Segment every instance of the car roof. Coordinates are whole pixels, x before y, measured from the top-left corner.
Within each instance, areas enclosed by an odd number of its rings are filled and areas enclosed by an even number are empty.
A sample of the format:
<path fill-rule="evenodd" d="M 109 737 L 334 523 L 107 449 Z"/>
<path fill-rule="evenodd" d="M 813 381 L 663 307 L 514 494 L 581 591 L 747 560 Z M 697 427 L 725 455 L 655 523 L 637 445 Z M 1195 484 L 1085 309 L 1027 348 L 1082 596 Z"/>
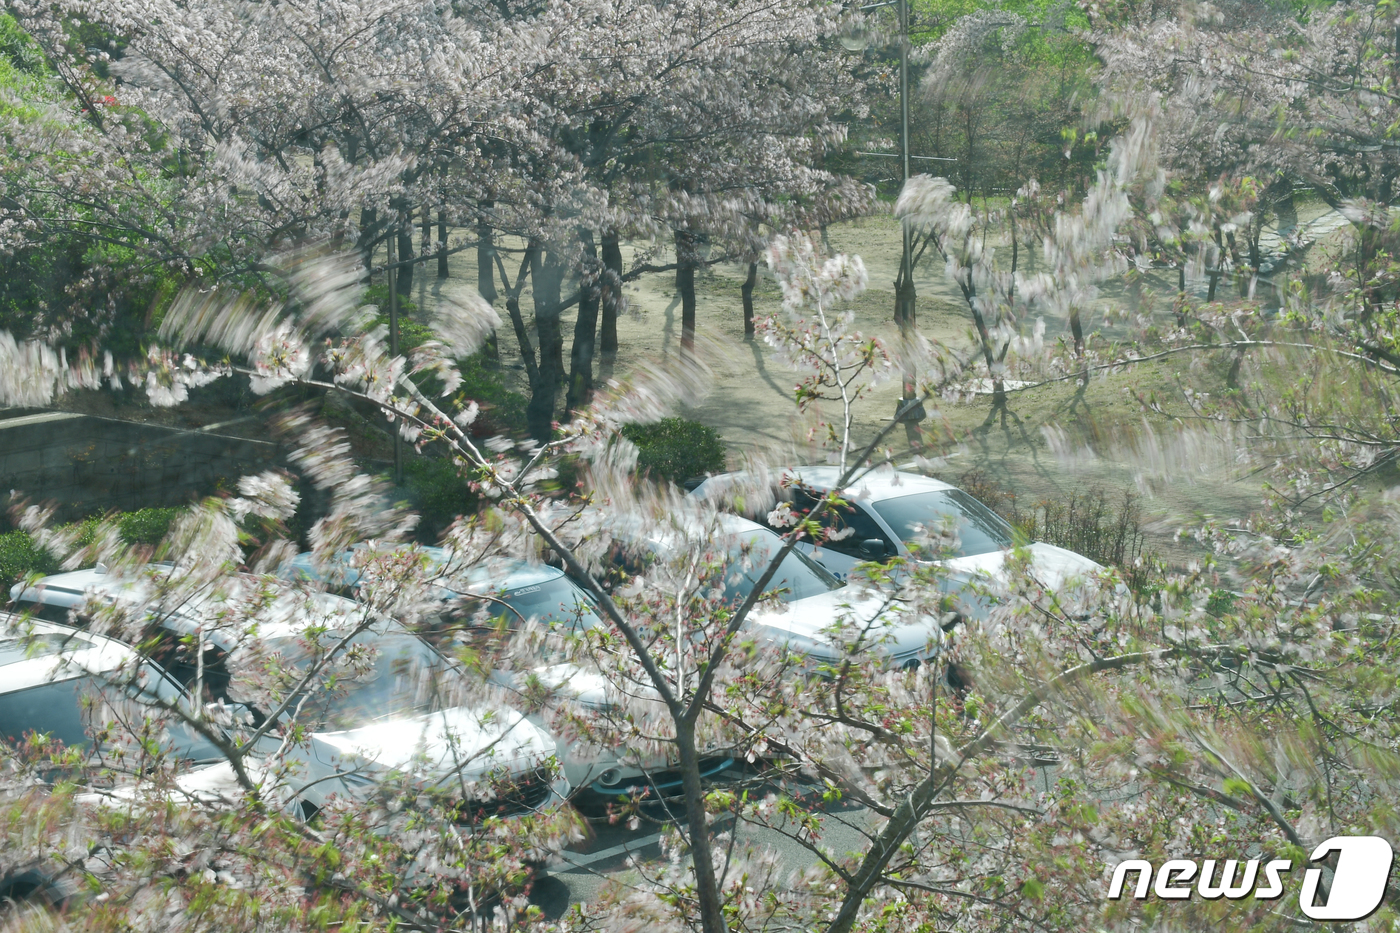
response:
<path fill-rule="evenodd" d="M 502 590 L 509 591 L 550 582 L 565 577 L 563 571 L 553 566 L 521 560 L 501 558 L 468 568 L 464 575 L 470 592 Z M 301 552 L 282 566 L 281 573 L 290 577 L 303 576 L 313 581 L 322 576 L 315 571 L 311 552 Z M 432 565 L 439 566 L 449 563 L 452 554 L 442 547 L 421 547 Z M 355 568 L 346 568 L 343 583 L 353 584 L 360 576 Z M 347 559 L 350 553 L 364 546 L 360 545 L 341 552 L 337 557 Z"/>
<path fill-rule="evenodd" d="M 639 517 L 630 515 L 613 517 L 608 521 L 609 529 L 616 537 L 634 544 L 645 544 L 668 551 L 687 544 L 684 535 L 685 531 L 696 532 L 709 530 L 705 527 L 709 521 L 715 521 L 719 534 L 737 536 L 752 533 L 773 534 L 770 529 L 746 518 L 728 513 L 720 513 L 705 517 L 682 513 L 672 514 L 671 519 L 682 527 L 678 528 L 666 522 L 646 523 Z"/>
<path fill-rule="evenodd" d="M 897 498 L 923 492 L 944 491 L 957 488 L 945 482 L 913 472 L 886 469 L 869 471 L 847 486 L 846 493 L 852 496 L 859 496 L 874 501 Z M 787 471 L 803 483 L 819 489 L 831 489 L 840 477 L 840 470 L 837 466 L 823 465 L 800 467 Z"/>
<path fill-rule="evenodd" d="M 846 495 L 876 501 L 891 499 L 926 492 L 945 491 L 957 488 L 934 478 L 907 471 L 886 469 L 869 471 L 846 487 Z M 841 469 L 833 465 L 810 465 L 773 470 L 769 475 L 775 487 L 780 478 L 790 476 L 804 484 L 823 491 L 831 489 L 840 478 Z M 755 481 L 754 475 L 746 472 L 734 472 L 715 475 L 699 486 L 692 494 L 700 498 L 723 496 L 729 489 L 748 485 Z"/>
<path fill-rule="evenodd" d="M 12 600 L 24 598 L 64 608 L 82 605 L 90 592 L 117 600 L 137 602 L 147 598 L 148 588 L 143 581 L 125 578 L 94 568 L 43 577 L 27 588 L 21 583 L 11 589 Z M 272 639 L 297 635 L 312 623 L 334 629 L 357 622 L 362 608 L 356 601 L 325 593 L 302 593 L 290 590 L 273 604 L 273 611 L 258 620 L 257 636 L 261 638 Z M 187 601 L 178 611 L 167 614 L 161 622 L 171 631 L 194 633 L 200 610 L 214 606 L 211 599 Z M 227 634 L 216 631 L 205 633 L 208 640 L 221 648 L 230 649 L 237 642 Z"/>
<path fill-rule="evenodd" d="M 90 568 L 45 576 L 27 587 L 23 582 L 17 583 L 10 589 L 11 600 L 18 601 L 22 598 L 30 598 L 48 605 L 60 606 L 66 608 L 79 605 L 86 599 L 88 591 L 93 590 L 109 596 L 126 595 L 139 599 L 141 583 L 109 575 L 104 568 Z"/>
<path fill-rule="evenodd" d="M 48 683 L 74 679 L 86 673 L 105 673 L 137 659 L 136 653 L 130 648 L 103 636 L 40 620 L 30 620 L 4 612 L 0 617 L 0 694 L 6 694 Z"/>

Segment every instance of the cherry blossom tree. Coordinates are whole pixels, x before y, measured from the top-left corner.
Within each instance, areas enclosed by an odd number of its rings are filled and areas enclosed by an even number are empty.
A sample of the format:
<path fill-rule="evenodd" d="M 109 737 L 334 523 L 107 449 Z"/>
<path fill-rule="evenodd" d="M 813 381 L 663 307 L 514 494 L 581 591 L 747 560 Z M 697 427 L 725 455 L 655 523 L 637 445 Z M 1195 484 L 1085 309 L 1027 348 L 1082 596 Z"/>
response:
<path fill-rule="evenodd" d="M 1092 300 L 1095 283 L 1127 266 L 1116 234 L 1159 190 L 1157 126 L 1151 113 L 1128 126 L 1083 202 L 1046 213 L 1043 271 L 1006 270 L 970 232 L 980 219 L 940 180 L 914 179 L 898 211 L 936 249 L 984 326 L 969 350 L 917 340 L 894 347 L 854 332 L 844 306 L 866 283 L 858 258 L 824 255 L 813 238 L 790 232 L 770 242 L 769 261 L 784 287 L 785 307 L 762 331 L 804 374 L 795 400 L 842 477 L 807 513 L 774 503 L 770 522 L 787 530 L 771 561 L 740 554 L 755 584 L 741 600 L 723 597 L 718 511 L 630 478 L 635 451 L 617 434 L 621 424 L 653 420 L 706 387 L 710 349 L 698 333 L 693 354 L 641 366 L 543 443 L 472 438 L 476 401 L 460 395 L 453 362 L 502 322 L 484 300 L 440 307 L 433 341 L 396 358 L 362 299 L 360 255 L 295 252 L 263 257 L 286 289 L 280 300 L 231 288 L 187 289 L 162 320 L 159 344 L 136 356 L 62 352 L 41 341 L 0 339 L 0 399 L 9 404 L 47 405 L 57 394 L 117 385 L 167 405 L 207 380 L 244 378 L 261 394 L 289 384 L 349 393 L 380 408 L 410 443 L 441 445 L 494 506 L 453 526 L 443 542 L 460 562 L 552 556 L 593 596 L 602 625 L 574 635 L 527 625 L 495 647 L 489 667 L 524 670 L 561 656 L 610 684 L 610 704 L 599 710 L 540 683 L 535 706 L 563 740 L 673 757 L 684 778 L 683 820 L 667 841 L 675 858 L 645 869 L 633 892 L 562 921 L 577 929 L 876 929 L 1041 930 L 1123 925 L 1294 927 L 1309 920 L 1297 896 L 1313 848 L 1334 834 L 1396 835 L 1394 724 L 1395 508 L 1387 494 L 1341 498 L 1311 527 L 1287 511 L 1193 530 L 1210 556 L 1131 591 L 1116 568 L 1088 578 L 1048 580 L 1023 548 L 1011 548 L 1003 576 L 973 581 L 991 608 L 983 617 L 949 617 L 950 567 L 935 560 L 866 564 L 843 593 L 927 627 L 926 663 L 895 670 L 880 662 L 884 628 L 844 614 L 824 633 L 834 655 L 821 661 L 750 629 L 784 558 L 801 542 L 826 541 L 825 512 L 860 494 L 862 477 L 904 459 L 887 440 L 897 421 L 863 446 L 853 441 L 853 412 L 871 386 L 895 370 L 917 373 L 920 402 L 961 391 L 1012 366 L 1082 379 L 1144 359 L 1137 347 L 1113 358 L 1039 344 L 1016 330 L 1021 308 L 1074 309 Z M 113 875 L 82 867 L 119 896 L 78 907 L 83 922 L 133 925 L 159 913 L 166 924 L 301 928 L 337 922 L 452 929 L 478 911 L 446 898 L 446 888 L 481 891 L 518 867 L 442 828 L 454 824 L 414 787 L 389 790 L 416 805 L 369 815 L 346 805 L 305 826 L 275 808 L 192 808 L 153 797 L 149 834 L 133 839 L 128 821 L 89 828 L 92 815 L 31 787 L 44 765 L 13 754 L 7 800 L 28 852 L 49 858 L 68 838 L 99 838 L 118 855 Z M 194 511 L 158 553 L 119 547 L 114 533 L 81 550 L 32 511 L 27 527 L 76 566 L 102 559 L 113 572 L 150 575 L 159 600 L 177 605 L 203 588 L 226 594 L 228 630 L 244 631 L 266 620 L 269 574 L 293 547 L 281 522 L 292 506 L 286 479 L 263 475 Z M 435 573 L 403 539 L 408 523 L 349 462 L 335 432 L 302 419 L 288 423 L 300 449 L 295 467 L 337 495 L 310 538 L 318 562 L 360 543 L 373 553 L 356 605 L 414 626 L 431 612 Z M 1187 857 L 1221 860 L 1290 860 L 1284 898 L 1106 899 L 1119 861 Z M 750 756 L 763 778 L 746 787 L 707 789 L 698 766 L 707 748 Z M 623 528 L 679 542 L 670 555 L 620 575 L 613 561 Z M 253 700 L 283 706 L 299 691 L 254 651 L 242 672 Z M 544 495 L 539 485 L 567 456 L 585 464 L 584 499 Z M 1385 364 L 1354 349 L 1312 343 L 1304 352 L 1345 361 L 1385 386 Z M 103 630 L 136 642 L 149 626 L 145 614 L 113 607 L 95 618 Z M 745 497 L 770 496 L 787 463 L 755 456 Z M 782 833 L 812 856 L 799 871 L 744 830 Z M 518 704 L 485 677 L 466 681 L 465 696 Z M 562 197 L 550 203 L 561 243 L 579 233 Z M 948 529 L 928 527 L 920 556 L 945 557 Z M 491 840 L 523 850 L 526 828 L 502 821 Z M 234 781 L 243 798 L 259 802 L 260 777 L 244 768 Z M 329 675 L 347 646 L 315 642 Z M 833 830 L 847 818 L 862 840 L 852 852 Z M 443 394 L 431 398 L 414 376 L 430 371 Z M 249 757 L 238 742 L 223 740 L 230 766 Z M 167 787 L 179 773 L 173 761 L 151 781 Z M 1359 445 L 1345 439 L 1307 467 Z M 235 738 L 267 726 L 229 722 Z M 151 566 L 151 558 L 173 558 L 175 574 Z M 1389 899 L 1373 923 L 1393 922 Z M 1221 334 L 1237 319 L 1208 318 Z M 549 840 L 568 838 L 563 815 Z M 201 853 L 178 864 L 169 851 Z"/>

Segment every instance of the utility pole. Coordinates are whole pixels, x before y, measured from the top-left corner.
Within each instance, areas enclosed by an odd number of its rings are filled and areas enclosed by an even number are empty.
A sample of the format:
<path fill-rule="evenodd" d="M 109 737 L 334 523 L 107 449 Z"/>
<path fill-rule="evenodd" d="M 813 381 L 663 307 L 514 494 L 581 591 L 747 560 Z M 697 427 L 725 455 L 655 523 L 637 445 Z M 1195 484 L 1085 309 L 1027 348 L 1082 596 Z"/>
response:
<path fill-rule="evenodd" d="M 386 273 L 389 296 L 389 332 L 391 357 L 397 357 L 399 353 L 398 301 L 396 283 L 397 276 L 395 267 L 397 237 L 402 224 L 402 219 L 399 212 L 394 212 L 394 228 L 387 240 L 388 259 Z M 394 476 L 395 485 L 401 486 L 403 482 L 401 425 L 396 417 L 394 424 L 393 442 Z"/>
<path fill-rule="evenodd" d="M 856 8 L 863 13 L 887 7 L 895 6 L 898 21 L 899 65 L 900 150 L 898 154 L 856 151 L 856 155 L 899 159 L 901 182 L 906 185 L 912 176 L 911 161 L 957 161 L 953 158 L 937 156 L 916 156 L 910 154 L 910 89 L 909 68 L 910 0 L 880 0 Z M 895 284 L 895 301 L 894 318 L 905 346 L 911 346 L 916 319 L 916 288 L 913 280 L 915 235 L 909 226 L 901 225 L 901 260 Z M 917 398 L 916 376 L 907 361 L 904 366 L 901 397 L 896 409 L 896 418 L 905 422 L 911 444 L 922 444 L 922 434 L 917 424 L 927 416 L 921 405 L 916 405 L 900 418 L 900 413 Z M 868 46 L 869 34 L 862 30 L 841 37 L 840 41 L 847 50 L 860 51 Z"/>
<path fill-rule="evenodd" d="M 913 232 L 907 224 L 901 224 L 902 251 L 899 272 L 895 284 L 895 305 L 894 316 L 905 350 L 912 346 L 912 336 L 916 321 L 916 289 L 913 277 Z M 897 0 L 896 7 L 899 29 L 899 60 L 900 130 L 900 156 L 903 184 L 907 185 L 911 177 L 910 158 L 909 97 L 909 0 Z M 915 399 L 917 391 L 915 375 L 906 357 L 902 379 L 902 389 L 896 415 Z M 920 405 L 903 416 L 910 441 L 923 441 L 917 424 L 926 416 Z"/>

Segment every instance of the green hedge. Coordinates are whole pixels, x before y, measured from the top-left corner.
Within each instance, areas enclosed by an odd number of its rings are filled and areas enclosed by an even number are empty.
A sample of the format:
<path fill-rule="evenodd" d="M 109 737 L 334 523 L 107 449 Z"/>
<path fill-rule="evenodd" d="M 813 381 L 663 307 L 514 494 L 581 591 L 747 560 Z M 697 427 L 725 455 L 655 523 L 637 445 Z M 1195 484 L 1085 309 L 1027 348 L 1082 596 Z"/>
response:
<path fill-rule="evenodd" d="M 130 544 L 156 545 L 166 536 L 171 522 L 184 510 L 177 508 L 147 508 L 130 512 L 116 513 L 112 516 L 116 522 L 122 539 Z M 94 516 L 82 521 L 79 543 L 83 545 L 91 543 L 98 525 L 102 520 L 102 516 Z"/>
<path fill-rule="evenodd" d="M 427 527 L 422 529 L 429 538 L 436 538 L 457 516 L 474 514 L 478 507 L 478 496 L 468 486 L 467 481 L 460 476 L 457 469 L 448 458 L 407 458 L 404 464 L 404 484 L 407 488 L 411 504 Z"/>
<path fill-rule="evenodd" d="M 727 448 L 717 431 L 698 422 L 672 416 L 648 425 L 626 425 L 621 433 L 639 448 L 638 471 L 658 479 L 668 479 L 677 482 L 726 469 Z"/>
<path fill-rule="evenodd" d="M 58 560 L 38 547 L 26 532 L 16 530 L 0 535 L 0 587 L 4 588 L 4 597 L 8 599 L 8 589 L 29 574 L 51 574 L 59 571 Z M 130 512 L 117 513 L 113 516 L 123 540 L 130 544 L 156 545 L 165 537 L 172 521 L 183 510 L 175 508 L 148 508 Z M 91 542 L 101 518 L 93 517 L 79 523 L 79 544 L 85 545 Z"/>
<path fill-rule="evenodd" d="M 5 589 L 3 602 L 8 602 L 8 592 L 10 587 L 31 573 L 48 574 L 58 572 L 58 561 L 47 552 L 37 547 L 29 535 L 22 530 L 0 534 L 0 585 Z"/>

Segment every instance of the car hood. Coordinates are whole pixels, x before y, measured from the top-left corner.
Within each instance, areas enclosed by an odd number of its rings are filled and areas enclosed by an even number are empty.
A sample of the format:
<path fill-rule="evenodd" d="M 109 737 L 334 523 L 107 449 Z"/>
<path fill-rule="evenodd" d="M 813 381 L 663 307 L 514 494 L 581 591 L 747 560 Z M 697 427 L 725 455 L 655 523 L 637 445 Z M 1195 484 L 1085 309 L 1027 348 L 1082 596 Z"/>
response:
<path fill-rule="evenodd" d="M 1104 569 L 1102 565 L 1074 552 L 1049 544 L 1038 542 L 1026 547 L 1033 557 L 1030 571 L 1035 580 L 1048 590 L 1058 590 L 1069 580 L 1075 577 L 1084 577 Z M 945 560 L 940 563 L 955 574 L 973 575 L 983 573 L 1002 580 L 1006 579 L 1005 565 L 1010 551 L 1000 550 L 984 554 Z"/>
<path fill-rule="evenodd" d="M 558 663 L 523 671 L 501 672 L 500 682 L 509 688 L 518 689 L 522 686 L 522 679 L 531 676 L 537 677 L 544 686 L 550 688 L 556 696 L 575 701 L 586 707 L 602 708 L 608 705 L 609 682 L 599 673 L 590 671 L 571 663 Z"/>
<path fill-rule="evenodd" d="M 374 770 L 432 771 L 451 770 L 468 778 L 503 768 L 515 771 L 531 768 L 555 753 L 555 743 L 548 735 L 517 712 L 504 708 L 493 712 L 461 707 L 419 716 L 390 719 L 350 730 L 315 733 L 310 737 L 314 756 L 320 763 L 345 770 L 369 767 Z"/>
<path fill-rule="evenodd" d="M 904 620 L 895 615 L 899 610 L 887 608 L 884 599 L 874 594 L 861 596 L 854 587 L 849 586 L 786 603 L 769 604 L 755 609 L 748 624 L 749 628 L 769 636 L 793 649 L 821 657 L 835 653 L 829 635 L 822 633 L 842 618 L 856 624 L 865 624 L 885 613 L 890 624 L 879 633 L 885 640 L 884 649 L 897 657 L 925 654 L 930 641 L 939 639 L 940 629 L 932 617 Z"/>
<path fill-rule="evenodd" d="M 78 794 L 74 798 L 78 803 L 110 807 L 126 804 L 137 799 L 138 795 L 147 800 L 164 799 L 174 802 L 203 804 L 207 806 L 229 806 L 241 800 L 244 792 L 230 763 L 224 761 L 185 772 L 175 779 L 174 787 L 166 790 L 163 798 L 157 796 L 149 785 L 125 784 L 109 789 Z M 263 780 L 267 775 L 258 761 L 248 760 L 246 767 L 250 777 L 254 782 Z"/>

